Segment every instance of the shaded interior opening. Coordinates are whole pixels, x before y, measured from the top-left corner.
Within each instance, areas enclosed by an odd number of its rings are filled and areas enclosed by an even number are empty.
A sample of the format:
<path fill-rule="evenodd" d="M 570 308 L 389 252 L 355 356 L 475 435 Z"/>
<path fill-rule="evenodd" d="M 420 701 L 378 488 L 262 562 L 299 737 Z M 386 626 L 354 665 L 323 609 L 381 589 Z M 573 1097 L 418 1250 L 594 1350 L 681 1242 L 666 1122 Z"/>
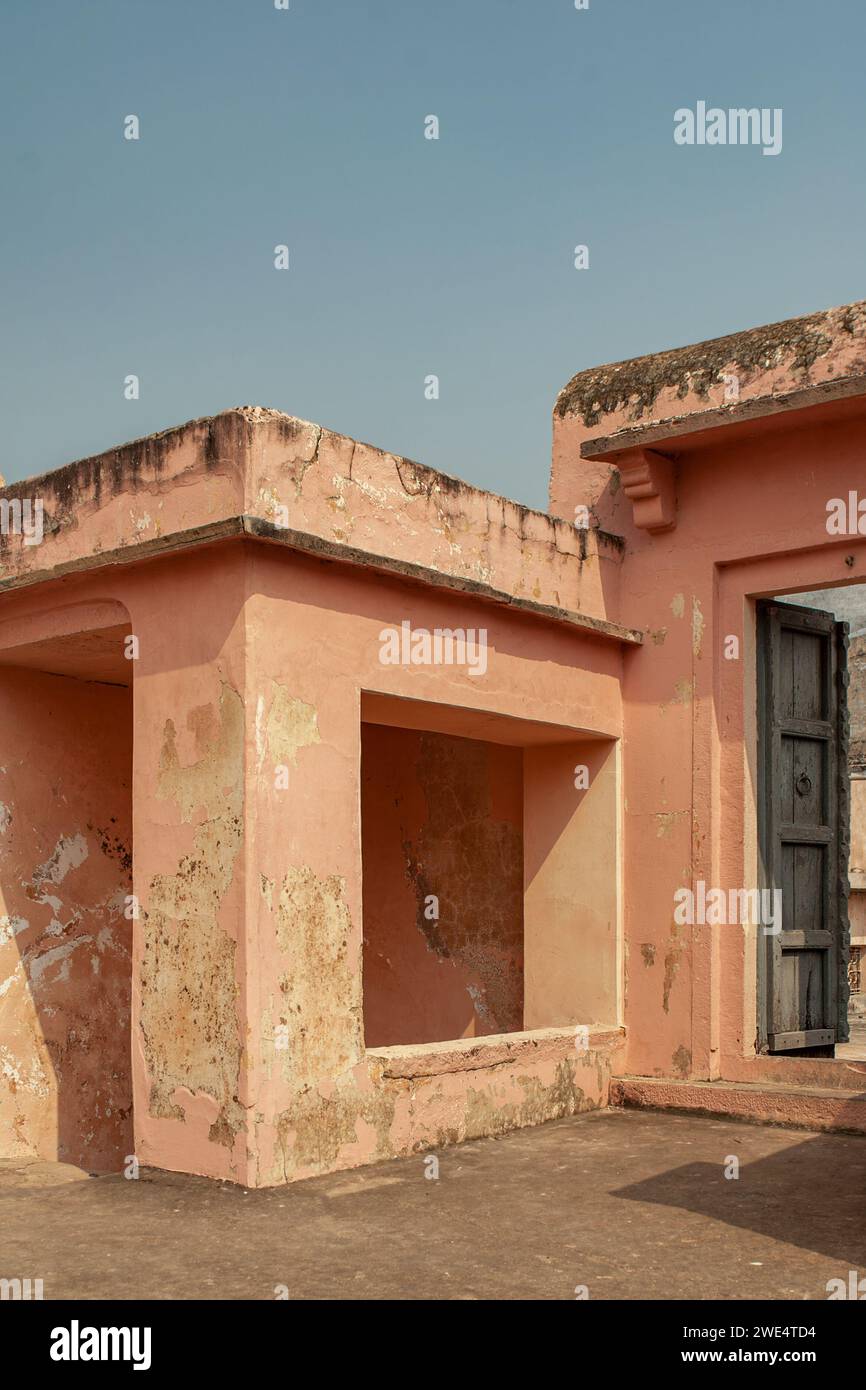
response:
<path fill-rule="evenodd" d="M 372 694 L 361 699 L 361 813 L 363 876 L 363 987 L 366 1048 L 419 1045 L 563 1026 L 617 1026 L 620 1014 L 618 907 L 618 789 L 614 741 L 578 731 L 474 711 Z"/>
<path fill-rule="evenodd" d="M 524 1001 L 522 749 L 438 733 L 366 724 L 362 725 L 362 783 L 365 1040 L 369 1047 L 450 1040 L 522 1030 Z"/>
<path fill-rule="evenodd" d="M 119 1171 L 133 1148 L 130 1024 L 132 925 L 132 664 L 123 654 L 127 625 L 40 641 L 4 652 L 0 658 L 0 1052 L 0 1153 L 4 1158 L 58 1160 L 92 1172 Z"/>

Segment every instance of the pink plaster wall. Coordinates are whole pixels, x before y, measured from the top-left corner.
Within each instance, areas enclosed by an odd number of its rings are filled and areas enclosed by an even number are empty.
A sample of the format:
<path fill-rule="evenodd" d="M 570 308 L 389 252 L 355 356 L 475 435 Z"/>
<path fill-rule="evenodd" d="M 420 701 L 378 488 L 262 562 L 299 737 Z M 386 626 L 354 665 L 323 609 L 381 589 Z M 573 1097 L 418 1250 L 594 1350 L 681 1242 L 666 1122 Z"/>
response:
<path fill-rule="evenodd" d="M 256 1141 L 259 1182 L 273 1182 L 414 1150 L 420 1145 L 526 1123 L 601 1103 L 610 1069 L 609 1050 L 588 1059 L 577 1053 L 572 1032 L 545 1049 L 500 1057 L 467 1073 L 438 1073 L 411 1086 L 382 1072 L 377 1052 L 365 1049 L 362 989 L 363 907 L 360 775 L 362 691 L 556 725 L 578 716 L 581 726 L 616 738 L 620 654 L 615 644 L 584 638 L 501 611 L 416 587 L 277 553 L 268 546 L 251 550 L 248 606 L 249 708 L 255 711 L 255 764 L 249 787 L 252 864 L 248 918 L 255 934 L 254 1026 L 251 1047 L 260 1049 Z M 478 678 L 455 666 L 391 666 L 379 662 L 381 631 L 408 618 L 415 627 L 486 625 L 488 632 L 489 669 Z M 276 785 L 280 766 L 289 772 L 285 787 Z"/>
<path fill-rule="evenodd" d="M 536 745 L 524 751 L 525 945 L 525 1028 L 532 1029 L 577 1025 L 614 1028 L 621 1024 L 623 977 L 621 905 L 622 864 L 622 789 L 618 740 L 588 739 Z"/>
<path fill-rule="evenodd" d="M 647 362 L 600 370 L 567 387 L 554 415 L 553 520 L 293 418 L 248 408 L 187 426 L 42 479 L 52 526 L 42 547 L 2 547 L 0 651 L 118 623 L 118 607 L 141 644 L 133 672 L 134 891 L 142 910 L 132 929 L 132 1015 L 135 1152 L 144 1162 L 252 1184 L 274 1183 L 551 1118 L 606 1103 L 611 1070 L 666 1077 L 841 1081 L 834 1065 L 755 1057 L 755 943 L 737 929 L 680 928 L 673 920 L 674 891 L 700 878 L 723 887 L 748 886 L 755 871 L 753 597 L 866 577 L 866 542 L 827 536 L 825 502 L 858 483 L 866 417 L 850 381 L 864 366 L 862 305 L 843 311 Z M 527 734 L 490 737 L 523 752 L 527 1032 L 368 1047 L 364 1036 L 362 770 L 362 709 L 375 699 L 441 708 L 440 736 L 483 738 L 487 720 L 524 725 Z M 642 647 L 364 567 L 312 558 L 286 546 L 228 539 L 174 553 L 241 514 L 275 522 L 285 509 L 287 527 L 331 543 L 646 631 Z M 629 428 L 724 409 L 723 378 L 734 371 L 751 406 L 814 386 L 819 393 L 786 417 L 708 416 L 703 431 L 672 442 L 677 525 L 656 536 L 639 527 L 617 463 L 629 463 Z M 451 666 L 382 666 L 380 632 L 401 625 L 486 628 L 489 666 L 480 677 Z M 593 765 L 592 794 L 578 798 L 564 775 L 578 760 Z M 608 434 L 619 440 L 603 460 L 582 458 L 581 448 Z M 587 505 L 599 529 L 575 531 L 574 507 Z M 737 660 L 724 661 L 721 644 L 731 633 L 741 640 Z"/>
<path fill-rule="evenodd" d="M 110 634 L 122 623 L 134 635 L 132 797 L 134 830 L 131 1013 L 134 1152 L 140 1162 L 250 1184 L 267 1184 L 548 1119 L 603 1104 L 621 1034 L 607 1025 L 576 1046 L 574 1026 L 587 1021 L 582 1009 L 560 1029 L 453 1040 L 403 1052 L 364 1046 L 362 991 L 361 707 L 367 692 L 442 708 L 447 738 L 498 721 L 496 765 L 507 765 L 524 739 L 620 738 L 620 640 L 367 568 L 310 558 L 287 546 L 220 537 L 215 529 L 246 512 L 269 519 L 289 489 L 289 525 L 326 540 L 494 587 L 506 595 L 597 614 L 616 591 L 620 548 L 401 460 L 268 412 L 239 411 L 137 443 L 16 488 L 16 495 L 45 494 L 48 528 L 43 545 L 29 549 L 8 538 L 0 556 L 0 655 L 44 664 L 68 638 L 88 665 L 123 661 Z M 488 631 L 488 668 L 481 676 L 450 666 L 384 667 L 379 660 L 381 628 L 406 621 L 415 626 L 474 626 Z"/>
<path fill-rule="evenodd" d="M 162 559 L 158 565 L 130 565 L 105 573 L 73 575 L 60 582 L 4 595 L 0 625 L 0 655 L 4 661 L 61 633 L 74 642 L 81 633 L 89 654 L 99 633 L 115 633 L 120 618 L 138 644 L 135 660 L 118 657 L 132 683 L 133 892 L 139 914 L 127 927 L 127 948 L 131 948 L 131 996 L 133 1143 L 125 1148 L 143 1163 L 243 1182 L 246 1173 L 249 1078 L 244 1046 L 247 964 L 244 922 L 246 772 L 253 714 L 248 729 L 245 678 L 245 561 L 240 542 Z M 50 767 L 38 750 L 33 760 L 40 777 L 50 777 Z M 9 679 L 7 668 L 0 668 L 0 691 Z"/>
<path fill-rule="evenodd" d="M 756 1057 L 756 942 L 742 927 L 679 926 L 674 920 L 674 892 L 702 880 L 725 889 L 757 882 L 754 597 L 866 580 L 866 550 L 862 536 L 836 538 L 827 532 L 827 501 L 861 485 L 866 416 L 862 397 L 813 402 L 793 412 L 655 441 L 652 446 L 674 462 L 676 511 L 674 528 L 654 535 L 638 526 L 620 474 L 630 460 L 625 434 L 616 453 L 616 431 L 669 418 L 669 423 L 721 401 L 722 373 L 739 367 L 747 398 L 825 383 L 833 387 L 866 363 L 863 305 L 848 321 L 843 310 L 780 333 L 783 346 L 749 366 L 756 344 L 699 345 L 714 374 L 706 399 L 687 383 L 696 348 L 683 350 L 678 362 L 641 361 L 578 378 L 570 400 L 597 391 L 597 411 L 558 407 L 554 417 L 553 505 L 564 516 L 578 502 L 590 503 L 601 526 L 624 535 L 621 620 L 647 632 L 643 647 L 625 652 L 623 678 L 624 724 L 625 911 L 627 1072 L 647 1076 L 813 1081 L 825 1085 L 851 1084 L 835 1063 L 809 1059 Z M 645 407 L 617 382 L 645 383 L 654 373 L 671 379 Z M 581 446 L 601 436 L 614 438 L 607 459 L 581 458 Z M 797 366 L 798 343 L 813 343 L 819 346 L 811 368 Z M 723 656 L 727 636 L 740 640 L 738 659 Z"/>

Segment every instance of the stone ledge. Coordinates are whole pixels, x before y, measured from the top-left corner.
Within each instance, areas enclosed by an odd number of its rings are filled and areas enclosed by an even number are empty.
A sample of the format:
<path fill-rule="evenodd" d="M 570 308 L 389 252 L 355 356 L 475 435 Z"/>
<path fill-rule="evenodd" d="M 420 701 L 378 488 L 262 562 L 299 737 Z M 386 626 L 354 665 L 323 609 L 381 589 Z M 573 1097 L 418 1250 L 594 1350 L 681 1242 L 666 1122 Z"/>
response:
<path fill-rule="evenodd" d="M 213 523 L 176 532 L 129 546 L 98 552 L 41 569 L 33 569 L 0 580 L 0 594 L 98 569 L 149 561 L 197 546 L 238 538 L 271 543 L 326 561 L 359 566 L 411 582 L 503 606 L 512 611 L 569 626 L 589 636 L 611 639 L 629 645 L 642 645 L 643 632 L 585 614 L 520 597 L 482 582 L 443 572 L 425 566 L 362 550 L 312 533 L 283 528 L 257 516 L 238 515 Z"/>
<path fill-rule="evenodd" d="M 504 606 L 511 610 L 577 628 L 590 635 L 613 639 L 628 645 L 642 645 L 644 638 L 643 631 L 576 611 L 554 606 L 498 589 L 487 583 L 389 556 L 366 551 L 312 534 L 279 527 L 256 516 L 246 516 L 242 519 L 245 535 L 277 544 L 331 561 L 354 564 L 388 574 L 398 578 Z"/>
<path fill-rule="evenodd" d="M 675 1111 L 825 1132 L 830 1131 L 866 1134 L 866 1075 L 864 1071 L 862 1089 L 825 1088 L 771 1083 L 688 1081 L 665 1078 L 625 1077 L 612 1078 L 610 1088 L 610 1106 L 616 1106 Z M 858 1074 L 851 1066 L 850 1072 L 852 1083 Z"/>
<path fill-rule="evenodd" d="M 480 1069 L 553 1057 L 563 1058 L 575 1052 L 575 1027 L 543 1029 L 442 1042 L 368 1049 L 366 1054 L 368 1061 L 376 1063 L 382 1078 L 411 1079 Z M 625 1030 L 606 1027 L 589 1027 L 589 1052 L 612 1050 L 625 1040 Z"/>
<path fill-rule="evenodd" d="M 618 462 L 622 455 L 634 450 L 668 444 L 726 426 L 749 423 L 820 405 L 866 396 L 866 375 L 859 374 L 836 381 L 806 386 L 775 394 L 767 394 L 736 404 L 723 404 L 651 421 L 642 425 L 626 425 L 609 435 L 593 437 L 582 442 L 580 453 L 582 458 Z"/>

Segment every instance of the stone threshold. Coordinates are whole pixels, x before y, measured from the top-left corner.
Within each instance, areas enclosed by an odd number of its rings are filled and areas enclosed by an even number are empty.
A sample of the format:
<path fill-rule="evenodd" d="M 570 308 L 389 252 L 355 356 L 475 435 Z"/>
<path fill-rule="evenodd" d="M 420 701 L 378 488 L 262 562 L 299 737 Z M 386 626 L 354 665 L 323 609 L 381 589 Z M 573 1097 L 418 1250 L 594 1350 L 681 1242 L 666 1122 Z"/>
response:
<path fill-rule="evenodd" d="M 861 1087 L 855 1089 L 857 1073 L 851 1070 L 851 1089 L 771 1082 L 698 1081 L 628 1076 L 611 1078 L 609 1105 L 695 1114 L 817 1131 L 866 1134 L 866 1074 Z"/>

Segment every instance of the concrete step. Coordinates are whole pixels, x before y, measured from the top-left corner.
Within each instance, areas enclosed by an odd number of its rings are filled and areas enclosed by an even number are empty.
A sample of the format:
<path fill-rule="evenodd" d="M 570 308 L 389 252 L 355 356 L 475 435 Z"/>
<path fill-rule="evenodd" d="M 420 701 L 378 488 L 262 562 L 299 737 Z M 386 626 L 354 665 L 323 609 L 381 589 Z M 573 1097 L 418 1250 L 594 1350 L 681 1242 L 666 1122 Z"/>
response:
<path fill-rule="evenodd" d="M 610 1105 L 673 1111 L 739 1119 L 761 1124 L 781 1125 L 811 1130 L 866 1134 L 866 1078 L 864 1074 L 862 1089 L 849 1089 L 795 1086 L 778 1083 L 679 1080 L 630 1076 L 615 1078 L 610 1083 Z"/>

